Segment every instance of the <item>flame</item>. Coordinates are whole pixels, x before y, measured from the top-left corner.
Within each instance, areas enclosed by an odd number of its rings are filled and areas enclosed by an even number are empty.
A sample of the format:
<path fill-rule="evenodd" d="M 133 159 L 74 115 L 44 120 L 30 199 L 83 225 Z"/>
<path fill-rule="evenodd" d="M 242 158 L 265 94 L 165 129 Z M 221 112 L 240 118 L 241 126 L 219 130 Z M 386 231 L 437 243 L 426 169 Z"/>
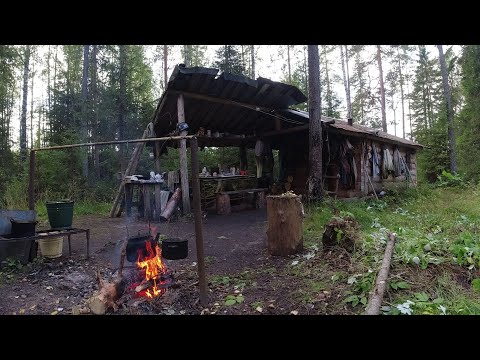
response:
<path fill-rule="evenodd" d="M 156 244 L 154 253 L 150 240 L 146 242 L 147 257 L 143 257 L 142 251 L 140 249 L 136 264 L 140 269 L 145 270 L 145 281 L 153 280 L 153 287 L 146 290 L 144 293 L 145 297 L 152 298 L 158 296 L 164 293 L 167 289 L 159 289 L 157 286 L 157 278 L 161 275 L 167 273 L 167 268 L 163 263 L 161 259 L 161 251 L 160 247 Z"/>

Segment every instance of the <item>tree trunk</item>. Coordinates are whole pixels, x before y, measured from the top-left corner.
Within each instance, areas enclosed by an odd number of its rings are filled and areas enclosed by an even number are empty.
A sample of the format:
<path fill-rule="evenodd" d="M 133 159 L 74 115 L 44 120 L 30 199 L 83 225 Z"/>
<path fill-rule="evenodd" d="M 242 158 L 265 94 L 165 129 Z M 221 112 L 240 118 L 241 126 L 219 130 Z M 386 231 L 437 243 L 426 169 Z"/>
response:
<path fill-rule="evenodd" d="M 180 175 L 181 181 L 182 195 L 183 213 L 186 214 L 190 213 L 191 209 L 190 204 L 189 181 L 188 180 L 188 164 L 186 146 L 186 139 L 179 140 L 180 144 L 179 150 L 180 164 Z M 185 123 L 185 119 L 184 98 L 182 94 L 179 94 L 177 100 L 178 124 Z M 187 131 L 181 131 L 179 136 L 187 136 Z"/>
<path fill-rule="evenodd" d="M 401 102 L 402 112 L 402 125 L 403 139 L 405 139 L 405 118 L 404 99 L 403 79 L 403 77 L 401 67 L 401 60 L 399 50 L 399 48 L 397 48 L 398 64 L 398 65 L 400 80 Z"/>
<path fill-rule="evenodd" d="M 309 186 L 308 190 L 310 200 L 320 200 L 322 197 L 322 140 L 321 113 L 320 72 L 319 62 L 318 45 L 308 45 L 308 75 L 309 88 L 309 131 Z"/>
<path fill-rule="evenodd" d="M 395 234 L 389 233 L 388 237 L 389 241 L 386 247 L 384 256 L 380 270 L 377 276 L 376 283 L 368 303 L 365 314 L 368 315 L 377 315 L 380 313 L 380 309 L 384 293 L 386 288 L 390 265 L 393 252 L 395 244 Z"/>
<path fill-rule="evenodd" d="M 32 61 L 31 81 L 31 102 L 30 121 L 30 148 L 31 150 L 34 146 L 33 137 L 33 126 L 34 108 L 34 90 L 33 92 L 34 86 L 34 80 L 35 74 L 34 67 L 35 63 L 36 62 Z"/>
<path fill-rule="evenodd" d="M 283 195 L 275 196 L 271 195 L 267 197 L 267 219 L 268 223 L 267 234 L 267 241 L 268 251 L 269 255 L 286 256 L 297 253 L 303 250 L 303 207 L 300 196 L 287 196 Z"/>
<path fill-rule="evenodd" d="M 290 85 L 292 81 L 291 78 L 291 66 L 290 49 L 290 45 L 287 45 L 287 56 L 288 74 L 288 81 Z"/>
<path fill-rule="evenodd" d="M 347 119 L 352 119 L 351 100 L 350 85 L 349 68 L 349 64 L 348 49 L 347 45 L 343 45 L 345 46 L 345 64 L 346 70 L 347 90 Z"/>
<path fill-rule="evenodd" d="M 126 60 L 126 50 L 127 45 L 119 45 L 119 61 L 120 65 L 119 82 L 119 97 L 118 120 L 118 140 L 124 140 L 125 136 L 125 126 L 126 104 Z M 125 161 L 125 145 L 120 143 L 120 157 L 121 171 L 123 172 L 126 166 Z"/>
<path fill-rule="evenodd" d="M 251 58 L 251 75 L 252 79 L 255 79 L 255 50 L 254 45 L 252 45 L 250 46 Z"/>
<path fill-rule="evenodd" d="M 82 140 L 86 144 L 88 141 L 88 118 L 87 101 L 87 97 L 88 91 L 87 91 L 89 64 L 89 45 L 84 45 L 83 69 L 82 84 L 82 108 L 81 127 L 80 125 Z M 88 178 L 88 153 L 89 149 L 87 148 L 82 155 L 82 173 L 83 177 Z"/>
<path fill-rule="evenodd" d="M 387 132 L 386 110 L 385 93 L 384 83 L 383 76 L 382 62 L 381 53 L 381 49 L 380 45 L 377 45 L 377 60 L 379 72 L 380 88 L 381 101 L 382 123 L 382 131 Z"/>
<path fill-rule="evenodd" d="M 447 108 L 448 134 L 449 139 L 450 161 L 450 168 L 452 173 L 457 173 L 457 166 L 455 144 L 455 134 L 453 124 L 453 110 L 452 103 L 451 90 L 448 81 L 448 77 L 446 63 L 442 45 L 437 45 L 438 50 L 439 54 L 444 92 Z"/>
<path fill-rule="evenodd" d="M 191 67 L 192 59 L 192 45 L 184 45 L 184 62 L 186 67 Z"/>
<path fill-rule="evenodd" d="M 332 98 L 332 94 L 331 90 L 329 73 L 328 66 L 328 62 L 327 53 L 326 48 L 327 50 L 327 45 L 323 46 L 324 59 L 325 63 L 325 74 L 326 90 L 327 110 L 327 116 L 332 116 L 331 112 L 333 108 Z"/>
<path fill-rule="evenodd" d="M 351 119 L 351 106 L 349 89 L 347 76 L 345 68 L 345 63 L 344 58 L 345 58 L 343 49 L 343 45 L 339 45 L 340 49 L 341 61 L 343 77 L 343 80 L 346 97 L 347 109 L 347 119 Z"/>
<path fill-rule="evenodd" d="M 29 68 L 30 52 L 30 45 L 25 46 L 24 54 L 23 85 L 23 90 L 22 107 L 20 129 L 20 146 L 21 158 L 22 162 L 26 162 L 27 151 L 27 147 L 26 143 L 27 139 L 26 121 L 27 113 L 27 107 L 28 85 Z"/>
<path fill-rule="evenodd" d="M 163 45 L 163 61 L 164 79 L 164 91 L 166 91 L 168 82 L 168 45 Z"/>
<path fill-rule="evenodd" d="M 94 114 L 92 118 L 93 123 L 92 125 L 92 129 L 94 136 L 95 141 L 100 141 L 101 138 L 100 133 L 98 117 L 97 101 L 98 97 L 97 90 L 97 52 L 98 50 L 97 45 L 93 45 L 91 59 L 91 91 L 92 109 L 94 110 Z M 100 167 L 100 146 L 94 146 L 94 165 L 95 176 L 98 180 L 101 178 Z"/>

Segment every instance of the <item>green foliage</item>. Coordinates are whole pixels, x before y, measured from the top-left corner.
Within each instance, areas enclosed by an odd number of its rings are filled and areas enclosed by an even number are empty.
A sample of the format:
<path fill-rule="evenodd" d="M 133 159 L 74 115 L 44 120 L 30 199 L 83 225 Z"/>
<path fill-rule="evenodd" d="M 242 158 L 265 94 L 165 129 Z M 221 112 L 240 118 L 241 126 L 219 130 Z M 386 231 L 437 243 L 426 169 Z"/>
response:
<path fill-rule="evenodd" d="M 441 187 L 464 186 L 465 184 L 463 178 L 458 174 L 451 174 L 451 173 L 444 170 L 443 170 L 441 174 L 437 176 L 438 182 L 437 187 Z"/>
<path fill-rule="evenodd" d="M 234 305 L 243 303 L 245 299 L 244 298 L 241 294 L 239 295 L 227 295 L 225 298 L 225 303 L 223 303 L 227 306 L 232 306 Z"/>
<path fill-rule="evenodd" d="M 359 304 L 366 305 L 368 301 L 368 296 L 371 289 L 373 285 L 375 279 L 375 275 L 370 269 L 367 273 L 363 274 L 355 274 L 349 277 L 346 284 L 353 285 L 353 294 L 347 297 L 344 301 L 346 303 L 351 303 L 352 306 L 355 307 Z M 352 293 L 351 291 L 348 291 L 347 294 Z"/>
<path fill-rule="evenodd" d="M 457 119 L 458 123 L 457 129 L 458 135 L 457 137 L 459 170 L 466 174 L 466 178 L 480 181 L 480 168 L 479 164 L 480 154 L 480 135 L 478 131 L 480 127 L 480 104 L 478 100 L 480 92 L 480 45 L 468 45 L 463 47 L 463 54 L 461 59 L 462 79 L 462 87 L 465 103 Z"/>

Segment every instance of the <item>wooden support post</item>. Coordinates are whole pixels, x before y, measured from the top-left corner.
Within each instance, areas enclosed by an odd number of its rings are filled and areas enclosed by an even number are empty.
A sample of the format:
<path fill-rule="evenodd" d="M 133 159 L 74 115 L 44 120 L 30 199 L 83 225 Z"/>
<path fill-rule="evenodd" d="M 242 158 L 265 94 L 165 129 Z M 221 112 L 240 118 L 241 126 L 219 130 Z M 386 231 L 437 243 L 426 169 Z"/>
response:
<path fill-rule="evenodd" d="M 208 305 L 207 292 L 206 276 L 204 256 L 203 231 L 200 197 L 200 183 L 198 173 L 199 175 L 198 148 L 198 142 L 196 138 L 193 138 L 190 143 L 191 154 L 192 172 L 193 203 L 194 209 L 195 230 L 198 271 L 199 278 L 200 300 L 201 305 L 205 307 Z"/>
<path fill-rule="evenodd" d="M 280 119 L 279 118 L 275 118 L 275 130 L 277 131 L 282 130 L 282 123 Z"/>
<path fill-rule="evenodd" d="M 150 220 L 152 220 L 152 214 L 151 201 L 150 190 L 151 190 L 149 186 L 145 184 L 143 184 L 142 189 L 144 197 L 144 203 L 145 215 L 145 219 Z"/>
<path fill-rule="evenodd" d="M 29 209 L 31 210 L 35 210 L 35 194 L 34 190 L 35 182 L 35 178 L 36 156 L 36 151 L 32 150 L 30 152 L 30 157 L 29 178 Z"/>
<path fill-rule="evenodd" d="M 180 154 L 180 170 L 182 194 L 183 212 L 185 214 L 190 213 L 191 210 L 190 205 L 189 186 L 188 179 L 188 167 L 186 145 L 186 139 L 180 139 L 180 146 L 179 150 Z M 184 102 L 184 98 L 182 94 L 179 94 L 177 101 L 178 123 L 180 124 L 185 122 Z M 179 135 L 183 136 L 187 135 L 187 131 L 182 131 Z M 198 171 L 197 174 L 198 177 Z"/>
<path fill-rule="evenodd" d="M 245 145 L 241 145 L 240 148 L 240 170 L 247 170 L 248 167 L 247 152 Z"/>
<path fill-rule="evenodd" d="M 157 221 L 161 220 L 160 219 L 161 209 L 161 189 L 160 184 L 156 184 L 154 188 L 155 188 L 154 192 L 155 204 L 155 215 L 154 219 Z M 161 142 L 157 141 L 155 143 L 155 150 L 154 154 L 155 160 L 155 171 L 158 175 L 161 172 L 160 165 L 161 148 L 160 143 Z"/>

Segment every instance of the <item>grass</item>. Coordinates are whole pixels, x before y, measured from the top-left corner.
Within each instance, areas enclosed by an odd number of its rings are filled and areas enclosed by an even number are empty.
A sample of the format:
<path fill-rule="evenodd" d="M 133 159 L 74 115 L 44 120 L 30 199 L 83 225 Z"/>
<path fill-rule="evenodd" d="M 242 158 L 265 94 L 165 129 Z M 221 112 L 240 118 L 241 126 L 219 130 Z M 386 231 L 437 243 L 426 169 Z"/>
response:
<path fill-rule="evenodd" d="M 304 226 L 304 241 L 307 248 L 316 246 L 321 248 L 321 238 L 325 224 L 334 214 L 351 213 L 361 226 L 361 240 L 355 252 L 343 266 L 338 262 L 339 254 L 317 260 L 317 265 L 322 267 L 322 274 L 316 274 L 302 265 L 293 271 L 302 281 L 296 292 L 307 302 L 319 291 L 319 283 L 326 291 L 338 289 L 344 304 L 338 304 L 334 311 L 359 313 L 363 312 L 365 300 L 374 283 L 375 277 L 383 257 L 387 233 L 391 231 L 398 233 L 391 269 L 390 278 L 391 286 L 384 297 L 385 314 L 398 314 L 402 311 L 417 314 L 480 314 L 480 293 L 473 291 L 471 281 L 480 277 L 480 186 L 456 187 L 408 189 L 402 193 L 392 193 L 380 200 L 326 201 L 321 205 L 308 208 Z M 284 273 L 292 273 L 292 269 L 285 269 Z M 325 281 L 329 276 L 333 281 Z"/>

